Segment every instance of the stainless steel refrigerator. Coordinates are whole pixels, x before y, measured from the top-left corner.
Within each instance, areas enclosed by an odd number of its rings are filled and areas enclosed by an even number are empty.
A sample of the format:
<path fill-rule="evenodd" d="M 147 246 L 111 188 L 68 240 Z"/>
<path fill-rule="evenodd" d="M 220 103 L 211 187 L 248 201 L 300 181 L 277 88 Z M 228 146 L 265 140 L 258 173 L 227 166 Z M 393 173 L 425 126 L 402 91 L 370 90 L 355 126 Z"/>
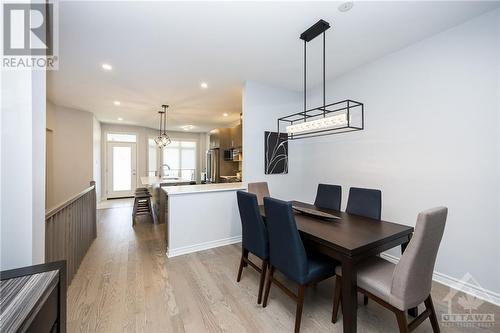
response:
<path fill-rule="evenodd" d="M 207 171 L 207 182 L 210 183 L 217 183 L 219 182 L 220 170 L 220 161 L 219 154 L 220 156 L 220 151 L 217 147 L 217 149 L 211 149 L 207 151 L 206 161 Z"/>

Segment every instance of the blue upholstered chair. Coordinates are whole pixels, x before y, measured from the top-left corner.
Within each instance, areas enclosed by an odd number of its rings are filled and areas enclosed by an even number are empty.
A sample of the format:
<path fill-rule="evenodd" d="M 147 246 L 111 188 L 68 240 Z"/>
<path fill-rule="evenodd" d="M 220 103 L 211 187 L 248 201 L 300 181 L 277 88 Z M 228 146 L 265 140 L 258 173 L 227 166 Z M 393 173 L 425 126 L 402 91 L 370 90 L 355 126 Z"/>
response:
<path fill-rule="evenodd" d="M 382 219 L 381 218 L 381 191 L 376 189 L 371 189 L 351 187 L 349 191 L 349 195 L 346 210 L 347 213 L 366 217 L 378 220 Z M 367 305 L 368 303 L 368 297 L 364 294 L 364 304 Z"/>
<path fill-rule="evenodd" d="M 242 227 L 242 254 L 238 271 L 237 282 L 241 280 L 242 271 L 245 266 L 249 265 L 255 269 L 260 273 L 260 279 L 258 297 L 258 304 L 260 304 L 262 299 L 262 293 L 269 260 L 269 245 L 266 227 L 259 210 L 257 200 L 257 195 L 241 191 L 237 191 L 237 198 Z M 249 260 L 248 256 L 249 252 L 262 259 L 262 264 L 260 268 L 255 264 Z"/>
<path fill-rule="evenodd" d="M 315 201 L 314 205 L 319 208 L 329 209 L 333 210 L 340 211 L 341 205 L 341 186 L 337 185 L 323 184 L 319 184 L 318 187 Z"/>
<path fill-rule="evenodd" d="M 361 188 L 351 187 L 349 191 L 349 195 L 348 200 L 346 211 L 347 213 L 366 217 L 379 220 L 381 219 L 381 195 L 382 195 L 380 190 L 372 189 Z"/>
<path fill-rule="evenodd" d="M 305 288 L 309 285 L 313 284 L 328 278 L 335 274 L 335 264 L 333 260 L 325 256 L 311 252 L 306 252 L 297 227 L 293 212 L 291 203 L 278 200 L 273 198 L 265 197 L 264 201 L 269 239 L 269 255 L 270 267 L 266 285 L 263 307 L 267 306 L 271 283 L 273 283 L 289 295 L 293 295 L 292 299 L 297 301 L 295 327 L 295 332 L 300 331 L 300 326 L 304 297 Z M 299 284 L 298 295 L 296 295 L 281 283 L 274 278 L 273 274 L 276 269 L 290 279 Z"/>

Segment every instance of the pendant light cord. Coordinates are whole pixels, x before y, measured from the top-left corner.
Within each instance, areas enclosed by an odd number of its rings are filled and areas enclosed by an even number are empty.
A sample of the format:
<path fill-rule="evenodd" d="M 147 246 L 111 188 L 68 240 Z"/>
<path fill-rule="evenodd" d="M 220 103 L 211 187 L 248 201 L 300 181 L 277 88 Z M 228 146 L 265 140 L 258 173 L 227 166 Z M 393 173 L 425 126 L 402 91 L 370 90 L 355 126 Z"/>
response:
<path fill-rule="evenodd" d="M 304 39 L 304 113 L 306 110 L 306 96 L 307 88 L 306 83 L 307 85 L 307 79 L 306 75 L 307 71 L 306 72 L 307 59 L 306 48 L 307 50 L 306 44 L 307 46 L 307 42 Z M 304 121 L 306 120 L 305 113 L 304 114 Z"/>
<path fill-rule="evenodd" d="M 167 108 L 166 106 L 162 109 L 164 109 L 164 134 L 166 134 L 167 118 Z"/>
<path fill-rule="evenodd" d="M 160 117 L 159 132 L 159 136 L 163 135 L 162 134 L 162 126 L 163 120 L 162 115 L 163 117 L 162 112 L 158 112 L 160 113 Z"/>
<path fill-rule="evenodd" d="M 323 117 L 326 117 L 326 107 L 325 109 L 326 101 L 326 77 L 325 73 L 326 67 L 326 53 L 325 49 L 326 41 L 325 32 L 323 32 Z"/>

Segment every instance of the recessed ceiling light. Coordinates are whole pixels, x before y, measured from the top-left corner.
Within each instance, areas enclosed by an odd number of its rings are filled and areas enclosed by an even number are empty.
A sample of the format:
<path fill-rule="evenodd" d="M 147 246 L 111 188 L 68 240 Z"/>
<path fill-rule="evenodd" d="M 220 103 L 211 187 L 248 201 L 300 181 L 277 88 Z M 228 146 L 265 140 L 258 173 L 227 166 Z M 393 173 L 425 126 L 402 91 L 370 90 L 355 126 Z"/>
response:
<path fill-rule="evenodd" d="M 228 116 L 228 113 L 223 113 L 223 116 L 226 117 Z"/>
<path fill-rule="evenodd" d="M 114 101 L 113 104 L 117 106 L 121 105 L 121 102 L 119 101 Z"/>
<path fill-rule="evenodd" d="M 180 127 L 185 131 L 188 131 L 194 129 L 195 126 L 193 125 L 185 125 L 183 126 Z"/>
<path fill-rule="evenodd" d="M 208 88 L 208 84 L 205 82 L 203 82 L 200 84 L 201 88 L 205 89 Z"/>
<path fill-rule="evenodd" d="M 107 71 L 111 71 L 113 67 L 109 64 L 105 63 L 103 63 L 101 67 L 103 67 L 101 68 Z"/>
<path fill-rule="evenodd" d="M 353 1 L 348 1 L 346 2 L 345 2 L 340 5 L 339 4 L 338 10 L 341 12 L 346 12 L 352 9 L 354 4 L 353 5 Z"/>
<path fill-rule="evenodd" d="M 118 116 L 118 121 L 123 121 L 123 118 L 119 117 Z"/>

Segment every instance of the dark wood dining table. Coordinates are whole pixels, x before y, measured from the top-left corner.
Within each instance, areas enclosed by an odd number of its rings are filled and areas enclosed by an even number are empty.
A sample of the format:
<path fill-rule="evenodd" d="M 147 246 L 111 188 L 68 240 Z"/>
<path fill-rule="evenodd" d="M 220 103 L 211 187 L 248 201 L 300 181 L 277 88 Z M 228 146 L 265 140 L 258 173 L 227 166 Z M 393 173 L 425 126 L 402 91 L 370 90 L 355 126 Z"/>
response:
<path fill-rule="evenodd" d="M 357 331 L 357 267 L 360 262 L 367 258 L 381 253 L 389 249 L 400 246 L 403 252 L 413 233 L 413 227 L 385 221 L 372 219 L 339 211 L 318 208 L 313 205 L 297 201 L 292 201 L 293 206 L 303 207 L 321 211 L 338 217 L 338 219 L 325 219 L 296 211 L 295 218 L 298 229 L 305 244 L 340 262 L 342 269 L 342 298 L 343 332 L 350 333 Z M 265 211 L 264 206 L 259 206 L 261 214 L 265 219 Z M 416 310 L 412 310 L 414 316 Z"/>

